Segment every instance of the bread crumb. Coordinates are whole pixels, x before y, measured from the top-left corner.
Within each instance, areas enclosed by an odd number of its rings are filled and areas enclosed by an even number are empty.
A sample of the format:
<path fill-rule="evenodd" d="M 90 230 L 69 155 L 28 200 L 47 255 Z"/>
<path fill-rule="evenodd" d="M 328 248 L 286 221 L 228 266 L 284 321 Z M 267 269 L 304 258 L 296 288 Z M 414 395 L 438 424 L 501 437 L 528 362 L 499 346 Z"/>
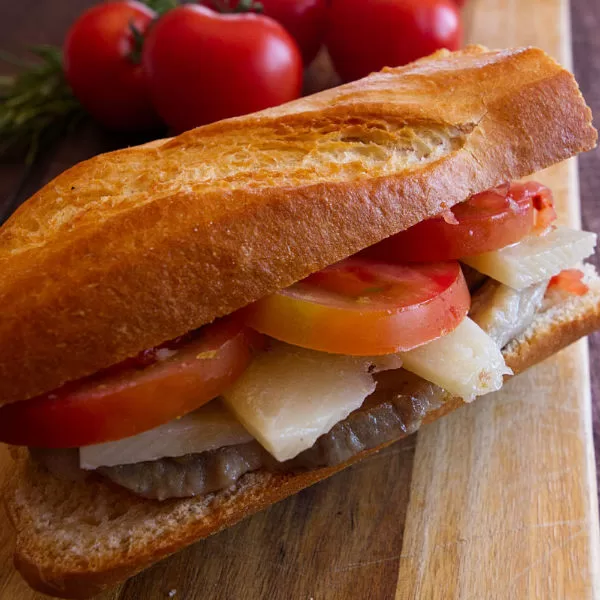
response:
<path fill-rule="evenodd" d="M 171 589 L 168 593 L 168 597 L 171 598 L 175 597 L 177 593 L 177 590 L 175 589 Z"/>

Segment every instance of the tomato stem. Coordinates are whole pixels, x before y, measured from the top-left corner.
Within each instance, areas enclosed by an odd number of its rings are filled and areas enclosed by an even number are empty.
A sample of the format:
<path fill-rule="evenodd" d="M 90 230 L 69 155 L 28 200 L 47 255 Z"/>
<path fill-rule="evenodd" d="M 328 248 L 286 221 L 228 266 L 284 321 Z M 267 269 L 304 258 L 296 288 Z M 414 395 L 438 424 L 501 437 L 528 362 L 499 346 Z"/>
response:
<path fill-rule="evenodd" d="M 255 2 L 254 0 L 239 0 L 239 1 L 235 8 L 233 12 L 237 13 L 254 12 L 258 13 L 262 13 L 263 9 L 263 5 L 259 2 Z"/>
<path fill-rule="evenodd" d="M 128 56 L 132 63 L 136 64 L 140 64 L 141 60 L 144 40 L 144 36 L 142 32 L 138 29 L 132 21 L 130 21 L 129 26 L 130 31 L 132 35 L 133 46 Z"/>
<path fill-rule="evenodd" d="M 211 0 L 211 4 L 214 9 L 221 13 L 246 13 L 250 12 L 261 13 L 263 12 L 263 6 L 261 3 L 254 0 L 238 0 L 232 8 L 231 4 L 231 0 Z"/>
<path fill-rule="evenodd" d="M 181 3 L 177 0 L 142 0 L 144 4 L 145 4 L 161 16 L 165 13 L 172 9 L 177 7 Z"/>

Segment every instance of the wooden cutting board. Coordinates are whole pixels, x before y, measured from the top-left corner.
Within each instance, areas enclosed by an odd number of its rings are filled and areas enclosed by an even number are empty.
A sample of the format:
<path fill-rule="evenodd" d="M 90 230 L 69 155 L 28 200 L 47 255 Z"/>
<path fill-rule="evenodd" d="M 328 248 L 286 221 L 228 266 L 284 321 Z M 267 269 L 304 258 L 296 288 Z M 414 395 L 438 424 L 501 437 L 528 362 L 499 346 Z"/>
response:
<path fill-rule="evenodd" d="M 600 597 L 598 515 L 591 424 L 587 346 L 583 341 L 510 382 L 503 391 L 460 410 L 410 438 L 328 480 L 174 556 L 99 598 L 103 600 L 158 600 L 172 597 L 186 600 L 247 599 L 457 599 L 466 600 L 527 598 L 580 600 Z M 492 46 L 540 45 L 568 67 L 572 64 L 567 0 L 471 0 L 464 16 L 468 40 Z M 579 204 L 575 164 L 573 160 L 543 172 L 542 180 L 553 188 L 564 221 L 579 226 Z M 28 589 L 11 566 L 12 534 L 0 515 L 0 599 L 29 600 L 44 598 Z M 0 448 L 0 479 L 9 461 L 6 449 Z"/>

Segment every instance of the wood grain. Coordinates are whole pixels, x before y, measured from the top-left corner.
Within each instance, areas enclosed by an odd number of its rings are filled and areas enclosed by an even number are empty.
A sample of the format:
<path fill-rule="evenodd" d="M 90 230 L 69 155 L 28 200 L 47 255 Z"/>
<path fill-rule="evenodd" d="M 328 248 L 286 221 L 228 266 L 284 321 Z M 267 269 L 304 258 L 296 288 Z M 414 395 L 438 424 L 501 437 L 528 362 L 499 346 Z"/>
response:
<path fill-rule="evenodd" d="M 484 599 L 533 598 L 580 599 L 598 597 L 598 530 L 591 437 L 587 351 L 585 344 L 579 344 L 508 384 L 506 391 L 461 410 L 358 465 L 206 541 L 197 544 L 99 597 L 103 600 L 163 600 L 175 589 L 177 598 L 192 600 L 276 598 L 326 599 Z M 469 39 L 494 47 L 529 44 L 540 45 L 569 65 L 570 48 L 564 0 L 471 0 L 464 16 Z M 42 3 L 26 0 L 11 5 L 0 24 L 2 44 L 16 50 L 19 43 L 59 42 L 70 19 L 92 0 L 64 0 Z M 109 136 L 90 124 L 81 135 L 66 141 L 34 169 L 15 198 L 15 203 L 65 167 L 96 152 L 125 144 L 128 140 Z M 40 600 L 44 597 L 29 590 L 11 566 L 12 535 L 7 525 L 0 529 L 0 600 Z M 553 187 L 566 222 L 577 223 L 579 216 L 575 162 L 548 170 L 543 177 Z M 0 193 L 14 192 L 20 173 L 10 165 L 0 166 Z M 0 447 L 0 474 L 8 459 L 6 449 Z M 35 27 L 26 17 L 33 9 L 38 10 Z"/>
<path fill-rule="evenodd" d="M 417 598 L 593 598 L 593 585 L 597 585 L 597 516 L 592 508 L 591 457 L 586 454 L 591 432 L 581 404 L 589 400 L 576 381 L 585 384 L 585 347 L 578 345 L 556 359 L 544 362 L 527 375 L 511 382 L 491 401 L 468 407 L 423 430 L 418 438 L 400 567 L 397 599 Z"/>
<path fill-rule="evenodd" d="M 596 598 L 600 592 L 598 573 L 598 519 L 595 468 L 592 443 L 587 344 L 584 340 L 512 381 L 492 399 L 478 402 L 422 430 L 418 436 L 399 573 L 397 599 L 430 598 L 492 599 L 515 598 Z M 570 67 L 571 61 L 567 7 L 563 2 L 545 2 L 542 11 L 540 3 L 520 3 L 518 13 L 507 12 L 505 4 L 498 3 L 485 13 L 473 8 L 471 15 L 472 40 L 494 45 L 521 43 L 539 45 Z M 553 188 L 561 216 L 566 224 L 580 226 L 577 174 L 575 160 L 550 168 L 538 178 Z"/>

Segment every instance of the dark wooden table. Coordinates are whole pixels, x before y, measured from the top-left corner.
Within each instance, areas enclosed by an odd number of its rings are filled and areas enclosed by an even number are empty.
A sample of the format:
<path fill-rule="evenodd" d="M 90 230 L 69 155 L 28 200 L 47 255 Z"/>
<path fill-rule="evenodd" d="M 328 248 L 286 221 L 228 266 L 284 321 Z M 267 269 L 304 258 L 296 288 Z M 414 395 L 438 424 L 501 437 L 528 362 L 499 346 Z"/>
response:
<path fill-rule="evenodd" d="M 144 141 L 135 137 L 110 134 L 90 122 L 45 153 L 32 167 L 26 167 L 18 162 L 0 163 L 0 223 L 4 220 L 19 204 L 58 173 L 74 163 L 101 152 Z M 60 44 L 70 23 L 93 0 L 53 0 L 47 3 L 36 0 L 20 0 L 16 2 L 0 1 L 0 47 L 21 55 L 27 46 L 41 43 Z M 595 114 L 600 115 L 600 6 L 599 0 L 571 0 L 572 36 L 575 72 L 583 93 Z M 579 163 L 583 225 L 588 230 L 600 232 L 600 148 L 581 157 Z M 598 456 L 600 448 L 600 369 L 596 368 L 600 361 L 600 333 L 590 337 L 594 435 Z M 0 65 L 0 74 L 10 70 Z M 600 266 L 600 260 L 597 254 L 594 261 Z"/>

